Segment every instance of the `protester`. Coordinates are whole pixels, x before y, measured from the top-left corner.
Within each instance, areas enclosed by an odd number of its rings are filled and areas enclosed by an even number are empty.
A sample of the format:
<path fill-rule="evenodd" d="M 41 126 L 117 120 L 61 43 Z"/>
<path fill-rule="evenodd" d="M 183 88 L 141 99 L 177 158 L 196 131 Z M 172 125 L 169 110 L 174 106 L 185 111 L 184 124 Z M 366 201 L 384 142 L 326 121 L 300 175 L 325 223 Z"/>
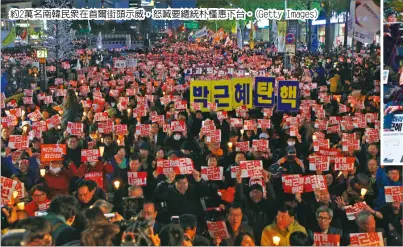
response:
<path fill-rule="evenodd" d="M 13 69 L 15 60 L 23 64 L 31 64 L 34 60 L 28 53 L 19 57 L 6 53 L 1 55 L 8 68 L 6 92 L 15 95 L 19 87 L 22 98 L 7 99 L 2 110 L 2 189 L 9 190 L 2 212 L 2 230 L 11 229 L 27 216 L 39 215 L 50 223 L 52 239 L 55 244 L 105 245 L 134 244 L 138 240 L 144 245 L 149 243 L 169 246 L 186 245 L 212 245 L 233 246 L 276 245 L 272 237 L 279 237 L 279 245 L 312 244 L 314 232 L 341 235 L 340 245 L 348 244 L 349 233 L 372 230 L 364 225 L 371 223 L 384 229 L 387 241 L 399 242 L 396 234 L 401 228 L 401 206 L 391 200 L 391 190 L 385 190 L 385 186 L 402 186 L 400 168 L 382 168 L 379 149 L 380 73 L 379 53 L 365 46 L 360 53 L 343 48 L 324 54 L 300 51 L 284 66 L 284 56 L 270 43 L 257 41 L 254 48 L 205 41 L 195 42 L 166 40 L 145 52 L 77 49 L 83 56 L 73 56 L 60 63 L 52 58 L 47 58 L 47 66 L 59 65 L 60 75 L 50 78 L 47 89 L 29 91 L 30 84 L 21 83 L 25 68 Z M 296 105 L 292 110 L 282 111 L 277 99 L 272 106 L 259 107 L 253 77 L 276 77 L 271 89 L 281 92 L 277 85 L 281 80 L 298 81 Z M 365 201 L 367 206 L 360 206 L 356 221 L 350 219 L 349 208 Z M 136 61 L 136 67 L 118 68 L 119 60 Z M 131 239 L 131 233 L 144 230 L 144 237 Z M 229 82 L 228 95 L 219 99 L 219 94 Z M 231 83 L 249 77 L 252 84 Z M 250 85 L 250 104 L 242 98 L 249 94 L 245 85 Z M 220 229 L 211 229 L 211 222 L 220 222 Z M 73 69 L 68 67 L 78 62 L 82 67 Z M 203 83 L 211 82 L 205 92 Z M 12 189 L 19 192 L 14 199 Z"/>

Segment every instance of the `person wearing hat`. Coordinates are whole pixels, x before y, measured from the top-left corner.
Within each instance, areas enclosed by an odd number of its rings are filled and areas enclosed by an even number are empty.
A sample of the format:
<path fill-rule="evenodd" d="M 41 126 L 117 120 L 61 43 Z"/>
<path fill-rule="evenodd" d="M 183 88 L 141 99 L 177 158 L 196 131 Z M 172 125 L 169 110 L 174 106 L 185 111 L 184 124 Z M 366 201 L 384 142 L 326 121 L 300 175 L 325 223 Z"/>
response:
<path fill-rule="evenodd" d="M 22 121 L 20 125 L 20 131 L 18 131 L 22 134 L 20 135 L 24 135 L 27 136 L 29 133 L 31 125 L 31 122 L 29 121 Z"/>
<path fill-rule="evenodd" d="M 286 155 L 276 162 L 276 163 L 280 165 L 285 169 L 285 173 L 288 174 L 303 174 L 304 170 L 305 170 L 303 162 L 299 159 L 298 160 L 297 155 L 296 148 L 293 146 L 287 146 L 285 150 L 286 151 Z"/>
<path fill-rule="evenodd" d="M 199 234 L 197 234 L 197 217 L 191 214 L 182 214 L 179 219 L 180 223 L 180 225 L 183 229 L 184 230 L 185 240 L 187 237 L 187 240 L 191 242 L 193 246 L 210 246 L 210 241 L 206 238 L 203 236 Z"/>
<path fill-rule="evenodd" d="M 29 152 L 22 152 L 21 156 L 17 162 L 16 166 L 12 163 L 12 159 L 11 155 L 5 157 L 6 169 L 13 172 L 11 178 L 14 178 L 24 183 L 26 191 L 29 191 L 37 180 L 39 179 L 39 164 L 38 164 L 35 156 L 30 157 L 32 153 L 29 148 L 27 151 Z"/>
<path fill-rule="evenodd" d="M 196 160 L 197 157 L 193 151 L 193 146 L 191 142 L 189 141 L 184 141 L 181 146 L 181 151 L 183 155 L 183 157 L 190 158 L 193 160 Z M 200 167 L 196 167 L 196 169 L 200 169 Z"/>
<path fill-rule="evenodd" d="M 253 184 L 248 187 L 239 180 L 236 186 L 235 198 L 235 202 L 241 203 L 243 210 L 243 214 L 248 218 L 248 223 L 254 230 L 254 236 L 261 236 L 263 229 L 273 221 L 275 216 L 275 213 L 277 209 L 277 204 L 275 200 L 273 187 L 266 176 L 266 190 L 272 191 L 267 198 L 263 193 L 263 188 L 261 184 L 257 183 Z M 260 239 L 258 238 L 256 242 L 257 245 L 260 245 Z"/>

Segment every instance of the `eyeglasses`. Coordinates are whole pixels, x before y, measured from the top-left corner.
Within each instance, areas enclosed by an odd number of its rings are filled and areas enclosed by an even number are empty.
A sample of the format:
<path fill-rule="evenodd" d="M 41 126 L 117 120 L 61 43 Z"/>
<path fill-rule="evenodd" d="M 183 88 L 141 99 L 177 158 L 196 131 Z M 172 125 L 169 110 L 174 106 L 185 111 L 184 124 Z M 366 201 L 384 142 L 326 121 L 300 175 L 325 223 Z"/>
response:
<path fill-rule="evenodd" d="M 317 217 L 318 221 L 326 221 L 331 219 L 331 218 L 319 216 Z"/>

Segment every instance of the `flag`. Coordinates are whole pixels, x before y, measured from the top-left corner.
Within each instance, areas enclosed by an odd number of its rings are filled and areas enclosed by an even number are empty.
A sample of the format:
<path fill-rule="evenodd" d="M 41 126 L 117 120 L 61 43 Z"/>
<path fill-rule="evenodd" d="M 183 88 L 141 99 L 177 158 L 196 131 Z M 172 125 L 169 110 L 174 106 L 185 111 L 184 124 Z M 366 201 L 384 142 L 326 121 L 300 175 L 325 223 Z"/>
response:
<path fill-rule="evenodd" d="M 252 20 L 251 23 L 251 29 L 249 34 L 250 44 L 250 48 L 253 49 L 254 49 L 254 44 L 255 46 L 254 41 L 255 26 Z"/>
<path fill-rule="evenodd" d="M 2 47 L 5 47 L 14 42 L 14 41 L 16 37 L 16 32 L 15 27 L 12 27 L 12 28 L 10 32 L 7 36 L 2 42 Z"/>
<path fill-rule="evenodd" d="M 208 35 L 208 31 L 206 26 L 205 26 L 201 29 L 197 30 L 193 36 L 194 39 L 200 38 L 205 36 Z"/>
<path fill-rule="evenodd" d="M 237 21 L 235 21 L 232 26 L 231 31 L 232 32 L 230 33 L 237 34 L 237 23 L 238 25 Z"/>
<path fill-rule="evenodd" d="M 366 1 L 356 0 L 352 0 L 350 6 L 350 17 L 348 21 L 348 34 L 354 36 L 358 40 L 363 43 L 371 43 L 373 40 L 374 34 L 380 30 L 379 21 L 380 17 L 380 8 L 371 0 Z"/>
<path fill-rule="evenodd" d="M 237 47 L 240 49 L 242 49 L 243 45 L 242 36 L 242 32 L 239 24 L 237 21 Z"/>
<path fill-rule="evenodd" d="M 90 33 L 91 31 L 91 27 L 89 19 L 88 21 L 88 29 Z"/>

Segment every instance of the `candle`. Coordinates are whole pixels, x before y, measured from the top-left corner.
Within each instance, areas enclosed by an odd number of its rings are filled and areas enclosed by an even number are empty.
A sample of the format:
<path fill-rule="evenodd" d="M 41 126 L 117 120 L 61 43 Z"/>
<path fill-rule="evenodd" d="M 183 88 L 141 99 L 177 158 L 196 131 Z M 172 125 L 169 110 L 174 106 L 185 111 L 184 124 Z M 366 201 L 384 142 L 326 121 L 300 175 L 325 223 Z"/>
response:
<path fill-rule="evenodd" d="M 21 113 L 22 116 L 26 115 L 25 114 L 25 110 L 22 110 Z"/>
<path fill-rule="evenodd" d="M 276 236 L 274 236 L 273 239 L 273 244 L 276 246 L 278 246 L 280 242 L 280 237 Z"/>
<path fill-rule="evenodd" d="M 76 96 L 78 96 L 78 92 L 75 92 Z"/>
<path fill-rule="evenodd" d="M 18 194 L 19 194 L 18 191 L 14 191 L 13 194 L 13 198 L 17 198 Z"/>
<path fill-rule="evenodd" d="M 43 178 L 44 177 L 46 173 L 46 169 L 40 169 L 40 174 Z"/>
<path fill-rule="evenodd" d="M 103 156 L 105 147 L 104 146 L 100 146 L 99 149 L 100 157 L 102 157 Z"/>
<path fill-rule="evenodd" d="M 83 113 L 84 118 L 87 114 L 86 112 L 83 112 Z"/>
<path fill-rule="evenodd" d="M 121 142 L 118 138 L 117 142 L 118 146 L 122 143 Z"/>
<path fill-rule="evenodd" d="M 128 108 L 127 111 L 129 117 L 131 114 L 131 108 Z"/>
<path fill-rule="evenodd" d="M 361 190 L 361 196 L 365 196 L 366 192 L 367 194 L 367 189 L 363 188 Z"/>
<path fill-rule="evenodd" d="M 60 124 L 58 127 L 59 131 L 61 128 Z"/>
<path fill-rule="evenodd" d="M 104 141 L 104 138 L 101 138 L 101 143 L 105 142 Z"/>
<path fill-rule="evenodd" d="M 228 142 L 228 147 L 231 149 L 233 145 L 233 143 L 232 142 Z"/>
<path fill-rule="evenodd" d="M 120 181 L 115 181 L 114 184 L 115 188 L 118 189 L 119 189 L 120 185 Z"/>
<path fill-rule="evenodd" d="M 244 134 L 244 130 L 242 129 L 240 131 L 242 136 Z"/>
<path fill-rule="evenodd" d="M 21 202 L 17 204 L 18 209 L 22 211 L 25 209 L 25 203 L 23 202 Z"/>
<path fill-rule="evenodd" d="M 312 136 L 313 140 L 317 140 L 317 136 L 315 135 Z"/>

